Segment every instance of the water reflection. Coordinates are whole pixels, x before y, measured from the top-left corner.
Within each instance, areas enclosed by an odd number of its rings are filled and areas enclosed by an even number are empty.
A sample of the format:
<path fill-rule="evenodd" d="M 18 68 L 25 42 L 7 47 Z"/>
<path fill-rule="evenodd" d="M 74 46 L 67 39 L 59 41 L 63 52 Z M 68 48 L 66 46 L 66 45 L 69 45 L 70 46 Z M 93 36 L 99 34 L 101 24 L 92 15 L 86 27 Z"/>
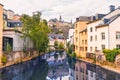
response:
<path fill-rule="evenodd" d="M 116 72 L 109 71 L 100 67 L 101 66 L 98 66 L 91 64 L 81 61 L 76 61 L 75 68 L 74 76 L 75 74 L 74 80 L 120 80 L 120 74 L 114 73 Z"/>
<path fill-rule="evenodd" d="M 61 51 L 63 52 L 54 52 L 47 54 L 42 57 L 44 59 L 38 58 L 34 59 L 30 61 L 23 63 L 14 65 L 10 67 L 7 67 L 3 69 L 0 69 L 0 80 L 120 80 L 120 74 L 110 71 L 107 70 L 95 65 L 87 63 L 82 61 L 69 58 L 66 58 L 66 56 L 65 52 Z"/>
<path fill-rule="evenodd" d="M 26 63 L 16 65 L 9 67 L 8 67 L 4 69 L 0 70 L 0 80 L 40 80 L 38 79 L 42 80 L 46 80 L 46 78 L 48 71 L 49 67 L 48 69 L 48 64 L 45 60 L 39 61 L 39 59 L 36 59 L 28 62 L 24 62 Z"/>

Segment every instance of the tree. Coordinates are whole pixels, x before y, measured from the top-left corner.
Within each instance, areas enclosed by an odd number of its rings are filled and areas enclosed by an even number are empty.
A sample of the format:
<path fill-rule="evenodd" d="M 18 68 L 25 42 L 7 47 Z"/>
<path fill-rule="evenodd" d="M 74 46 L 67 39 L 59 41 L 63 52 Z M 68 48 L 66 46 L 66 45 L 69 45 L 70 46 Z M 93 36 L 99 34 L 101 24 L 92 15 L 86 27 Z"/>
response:
<path fill-rule="evenodd" d="M 62 42 L 60 42 L 59 47 L 59 49 L 64 49 L 64 46 Z"/>
<path fill-rule="evenodd" d="M 7 45 L 6 50 L 7 54 L 11 54 L 9 53 L 13 50 L 12 49 L 11 45 L 7 42 Z"/>
<path fill-rule="evenodd" d="M 58 45 L 59 45 L 57 40 L 56 42 L 55 40 L 54 45 L 55 49 L 58 49 Z"/>
<path fill-rule="evenodd" d="M 23 34 L 22 38 L 25 40 L 26 43 L 28 37 L 32 42 L 34 46 L 34 48 L 40 55 L 41 52 L 45 52 L 46 48 L 47 49 L 49 41 L 48 36 L 48 34 L 50 31 L 49 27 L 47 25 L 47 21 L 45 20 L 43 20 L 40 18 L 41 14 L 37 13 L 39 14 L 33 14 L 35 15 L 31 16 L 24 14 L 22 15 L 21 20 L 23 24 L 22 32 Z"/>

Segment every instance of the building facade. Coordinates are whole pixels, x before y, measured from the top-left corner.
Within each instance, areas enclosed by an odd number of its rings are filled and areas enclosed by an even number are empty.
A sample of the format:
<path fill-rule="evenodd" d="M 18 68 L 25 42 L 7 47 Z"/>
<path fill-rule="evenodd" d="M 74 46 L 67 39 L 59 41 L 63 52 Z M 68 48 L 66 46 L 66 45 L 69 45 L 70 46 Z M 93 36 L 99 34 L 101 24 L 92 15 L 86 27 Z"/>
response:
<path fill-rule="evenodd" d="M 74 27 L 71 27 L 69 30 L 67 42 L 71 44 L 72 45 L 74 41 L 73 42 L 74 38 L 74 31 L 75 31 Z"/>
<path fill-rule="evenodd" d="M 80 41 L 79 39 L 80 43 L 79 42 L 80 45 L 80 56 L 86 58 L 87 48 L 87 29 L 85 27 L 85 29 L 79 32 Z"/>
<path fill-rule="evenodd" d="M 90 53 L 94 53 L 98 52 L 103 53 L 101 52 L 105 49 L 109 49 L 120 48 L 120 43 L 119 45 L 120 41 L 120 26 L 119 28 L 120 20 L 120 10 L 119 6 L 118 8 L 113 10 L 112 8 L 112 11 L 110 6 L 110 12 L 103 17 L 97 20 L 95 20 L 91 22 L 89 22 L 87 26 L 88 34 L 88 48 L 87 52 Z"/>
<path fill-rule="evenodd" d="M 88 48 L 87 52 L 92 53 L 94 53 L 96 49 L 96 45 L 98 44 L 96 44 L 97 38 L 96 32 L 97 34 L 95 26 L 98 26 L 96 25 L 100 24 L 101 20 L 95 20 L 90 22 L 87 24 L 87 31 L 88 39 L 87 44 L 88 42 Z"/>
<path fill-rule="evenodd" d="M 14 11 L 13 11 L 9 9 L 8 10 L 4 9 L 3 11 L 6 16 L 7 14 L 7 18 L 10 20 L 13 20 L 14 19 L 14 15 L 15 15 Z"/>
<path fill-rule="evenodd" d="M 84 32 L 85 29 L 86 29 L 87 23 L 89 22 L 90 19 L 90 17 L 86 17 L 86 16 L 80 16 L 79 18 L 76 18 L 76 23 L 75 23 L 75 33 L 74 33 L 74 36 L 75 38 L 74 38 L 75 52 L 78 57 L 86 57 L 84 55 L 84 53 L 87 54 L 85 53 L 86 51 L 85 49 L 83 50 L 84 47 L 86 48 L 87 43 L 85 45 L 84 42 L 86 42 L 86 38 L 87 38 L 86 36 L 88 35 L 86 35 L 86 31 L 85 32 L 84 35 L 81 34 Z M 81 41 L 83 41 L 83 43 L 81 44 Z M 83 31 L 83 32 L 82 31 Z M 82 32 L 82 33 L 81 32 Z"/>
<path fill-rule="evenodd" d="M 50 33 L 48 34 L 49 42 L 49 46 L 53 47 L 56 40 L 57 41 L 59 45 L 61 42 L 64 46 L 65 48 L 66 46 L 66 41 L 64 36 L 59 34 Z"/>
<path fill-rule="evenodd" d="M 4 5 L 0 4 L 0 62 L 1 62 L 2 50 L 2 43 L 3 45 L 2 41 L 3 37 L 2 39 L 3 29 L 3 6 Z"/>
<path fill-rule="evenodd" d="M 3 51 L 7 51 L 6 50 L 8 43 L 11 47 L 13 52 L 14 51 L 23 51 L 24 48 L 33 49 L 33 45 L 29 38 L 25 38 L 27 39 L 25 40 L 20 36 L 24 35 L 18 30 L 10 29 L 11 28 L 7 29 L 4 29 L 3 34 Z"/>

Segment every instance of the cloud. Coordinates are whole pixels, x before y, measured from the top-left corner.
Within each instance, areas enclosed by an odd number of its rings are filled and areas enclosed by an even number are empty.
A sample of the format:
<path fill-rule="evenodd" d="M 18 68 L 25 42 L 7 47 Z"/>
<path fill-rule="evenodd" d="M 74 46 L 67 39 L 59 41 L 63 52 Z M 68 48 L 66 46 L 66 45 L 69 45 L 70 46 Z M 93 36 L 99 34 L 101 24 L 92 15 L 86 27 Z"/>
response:
<path fill-rule="evenodd" d="M 48 20 L 51 18 L 59 18 L 60 15 L 62 15 L 64 20 L 70 21 L 71 19 L 74 20 L 75 20 L 76 17 L 83 16 L 87 16 L 94 15 L 96 13 L 107 13 L 109 10 L 109 5 L 113 5 L 118 6 L 120 5 L 120 1 L 118 0 L 23 0 L 25 1 L 21 0 L 1 0 L 1 3 L 5 6 L 3 7 L 7 9 L 9 8 L 13 10 L 15 12 L 19 14 L 26 13 L 26 14 L 30 14 L 31 16 L 32 12 L 37 11 L 42 11 L 43 13 L 42 17 Z"/>

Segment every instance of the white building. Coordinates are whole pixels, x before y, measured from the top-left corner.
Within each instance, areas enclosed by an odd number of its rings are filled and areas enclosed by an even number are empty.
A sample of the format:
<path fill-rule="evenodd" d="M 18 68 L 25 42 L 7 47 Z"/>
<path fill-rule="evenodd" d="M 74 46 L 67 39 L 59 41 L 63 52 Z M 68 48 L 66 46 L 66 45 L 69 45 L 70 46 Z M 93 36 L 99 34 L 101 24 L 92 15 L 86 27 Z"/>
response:
<path fill-rule="evenodd" d="M 114 9 L 114 6 L 110 6 L 110 11 L 111 9 L 110 13 L 107 14 L 107 15 L 100 19 L 96 20 L 92 21 L 94 22 L 89 22 L 87 26 L 88 34 L 88 51 L 86 52 L 91 53 L 95 53 L 96 50 L 99 51 L 97 50 L 102 51 L 103 49 L 107 49 L 120 48 L 120 24 L 119 26 L 120 22 L 120 7 L 116 9 Z"/>
<path fill-rule="evenodd" d="M 67 42 L 70 42 L 68 43 L 73 44 L 74 38 L 74 33 L 75 31 L 74 27 L 71 27 L 69 30 Z"/>
<path fill-rule="evenodd" d="M 15 15 L 14 11 L 10 10 L 11 9 L 7 10 L 5 8 L 3 12 L 5 12 L 3 13 L 7 15 L 7 18 L 11 20 L 14 19 L 14 15 Z"/>
<path fill-rule="evenodd" d="M 49 46 L 53 47 L 56 40 L 57 41 L 59 45 L 61 42 L 64 46 L 65 48 L 66 46 L 66 41 L 64 36 L 59 34 L 50 33 L 49 35 L 48 33 L 49 42 Z"/>
<path fill-rule="evenodd" d="M 27 48 L 32 48 L 33 45 L 31 41 L 30 43 L 30 41 L 28 38 L 26 42 L 23 40 L 21 36 L 22 36 L 22 33 L 19 31 L 12 29 L 4 29 L 3 34 L 3 51 L 5 51 L 7 47 L 8 42 L 11 47 L 13 52 L 14 51 L 22 51 L 23 50 L 25 45 L 27 45 Z"/>
<path fill-rule="evenodd" d="M 94 53 L 95 52 L 95 48 L 97 44 L 96 45 L 96 41 L 97 41 L 95 37 L 97 36 L 96 33 L 97 33 L 96 30 L 95 25 L 96 27 L 99 23 L 100 25 L 101 20 L 97 20 L 90 22 L 90 24 L 89 22 L 87 26 L 88 36 L 88 41 L 87 39 L 88 43 L 88 51 L 86 52 Z"/>

